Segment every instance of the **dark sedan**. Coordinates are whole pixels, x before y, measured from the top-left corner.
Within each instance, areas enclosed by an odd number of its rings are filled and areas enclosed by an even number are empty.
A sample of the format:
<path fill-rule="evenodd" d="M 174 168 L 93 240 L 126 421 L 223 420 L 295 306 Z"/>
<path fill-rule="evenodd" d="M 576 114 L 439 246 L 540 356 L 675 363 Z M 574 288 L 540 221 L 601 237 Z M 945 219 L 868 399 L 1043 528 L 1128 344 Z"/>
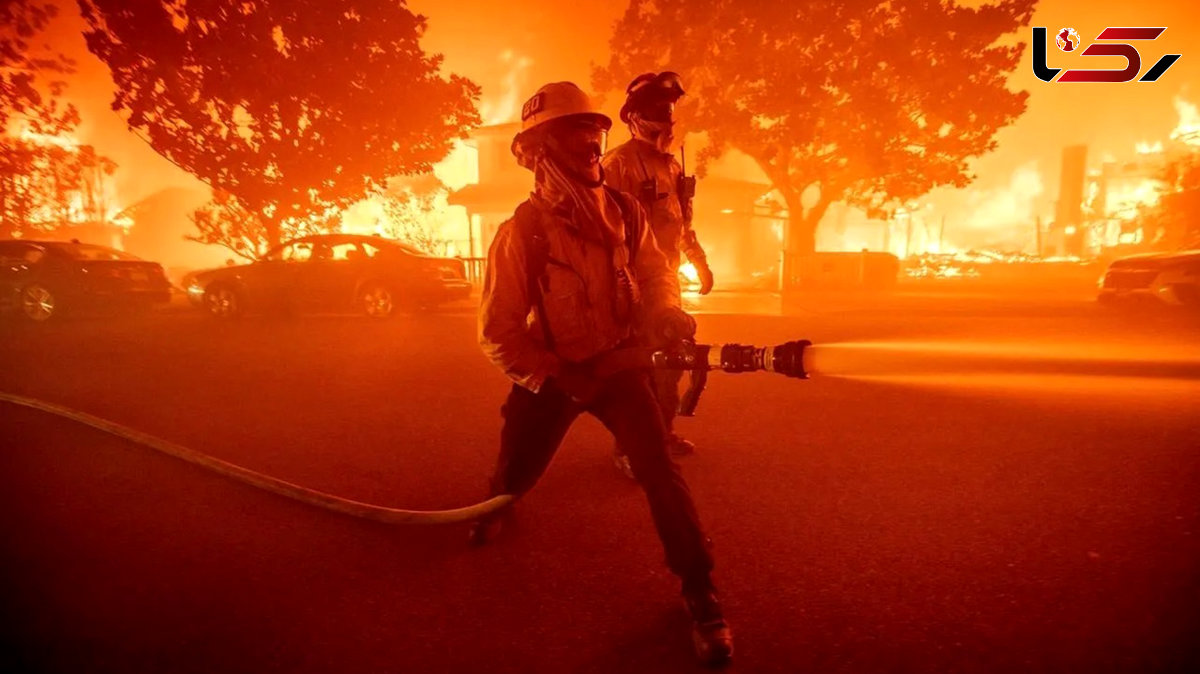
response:
<path fill-rule="evenodd" d="M 400 242 L 380 237 L 337 234 L 302 237 L 274 248 L 259 261 L 190 274 L 184 281 L 189 297 L 218 317 L 233 317 L 249 311 L 323 313 L 352 311 L 377 318 L 387 318 L 402 308 L 413 309 L 466 298 L 471 291 L 462 260 L 430 256 Z"/>
<path fill-rule="evenodd" d="M 170 301 L 170 285 L 161 266 L 112 248 L 75 241 L 63 242 L 20 240 L 0 240 L 0 311 L 36 322 L 44 322 L 69 311 L 119 306 L 128 307 L 146 307 Z"/>
<path fill-rule="evenodd" d="M 1200 307 L 1200 250 L 1187 250 L 1175 252 L 1134 255 L 1118 259 L 1112 262 L 1100 281 L 1098 298 L 1101 303 L 1108 304 L 1142 300 L 1170 305 L 1183 305 L 1195 308 Z"/>

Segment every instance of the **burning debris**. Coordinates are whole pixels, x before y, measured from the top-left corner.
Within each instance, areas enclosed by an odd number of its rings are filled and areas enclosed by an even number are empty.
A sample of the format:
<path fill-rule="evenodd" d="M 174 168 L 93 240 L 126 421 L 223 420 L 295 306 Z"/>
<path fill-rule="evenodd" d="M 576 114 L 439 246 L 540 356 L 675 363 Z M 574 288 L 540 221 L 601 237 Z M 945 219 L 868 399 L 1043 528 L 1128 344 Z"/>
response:
<path fill-rule="evenodd" d="M 929 253 L 908 257 L 902 264 L 904 278 L 911 280 L 969 280 L 987 278 L 991 269 L 1003 266 L 1012 266 L 1021 265 L 1035 274 L 1039 269 L 1054 265 L 1079 265 L 1087 263 L 1085 259 L 1072 256 L 1045 257 L 1031 254 L 1005 252 L 994 250 L 967 250 L 943 254 Z"/>

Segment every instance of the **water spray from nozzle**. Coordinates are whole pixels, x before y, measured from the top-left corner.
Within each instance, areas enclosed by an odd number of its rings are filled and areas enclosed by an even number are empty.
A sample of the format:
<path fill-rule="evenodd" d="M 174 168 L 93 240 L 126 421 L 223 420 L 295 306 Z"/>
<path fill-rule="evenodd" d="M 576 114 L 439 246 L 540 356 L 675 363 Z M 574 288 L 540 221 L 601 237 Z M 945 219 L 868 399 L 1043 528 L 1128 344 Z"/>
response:
<path fill-rule="evenodd" d="M 1020 375 L 1124 377 L 1174 379 L 1200 379 L 1200 358 L 1190 353 L 1156 351 L 1150 354 L 1138 354 L 1125 345 L 1109 344 L 1058 342 L 1050 344 L 1024 343 L 914 341 L 910 342 L 854 342 L 830 343 L 809 347 L 805 352 L 805 372 L 823 377 L 858 378 L 899 377 L 934 377 L 954 375 Z"/>

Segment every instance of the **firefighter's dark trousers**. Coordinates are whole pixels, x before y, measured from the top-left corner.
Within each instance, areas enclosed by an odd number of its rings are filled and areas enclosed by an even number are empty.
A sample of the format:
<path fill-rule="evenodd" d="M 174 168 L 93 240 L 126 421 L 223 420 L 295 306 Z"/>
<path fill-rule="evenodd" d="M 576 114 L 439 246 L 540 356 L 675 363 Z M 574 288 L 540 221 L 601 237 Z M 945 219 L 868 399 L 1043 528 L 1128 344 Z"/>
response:
<path fill-rule="evenodd" d="M 684 374 L 683 370 L 662 369 L 653 371 L 653 382 L 658 404 L 667 432 L 671 433 L 674 429 L 673 425 L 678 409 L 680 401 L 679 386 Z"/>
<path fill-rule="evenodd" d="M 491 488 L 494 494 L 506 493 L 520 495 L 531 489 L 544 472 L 574 420 L 584 411 L 594 415 L 612 432 L 617 442 L 627 453 L 634 473 L 645 492 L 656 529 L 665 550 L 668 567 L 687 585 L 706 585 L 712 566 L 708 540 L 703 533 L 691 495 L 677 465 L 668 454 L 666 444 L 667 434 L 648 372 L 628 370 L 617 374 L 605 381 L 596 400 L 585 407 L 576 403 L 549 380 L 536 394 L 515 384 L 502 409 L 503 423 L 500 453 Z"/>

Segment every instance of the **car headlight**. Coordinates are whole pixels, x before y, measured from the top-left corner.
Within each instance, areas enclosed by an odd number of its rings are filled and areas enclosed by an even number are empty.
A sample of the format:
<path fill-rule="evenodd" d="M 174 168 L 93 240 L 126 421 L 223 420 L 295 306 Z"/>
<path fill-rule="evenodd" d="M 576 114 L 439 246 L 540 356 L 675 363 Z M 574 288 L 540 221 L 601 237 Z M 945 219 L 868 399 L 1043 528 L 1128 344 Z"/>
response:
<path fill-rule="evenodd" d="M 205 291 L 204 287 L 198 283 L 193 281 L 188 284 L 186 289 L 187 293 L 191 296 L 196 296 L 203 295 Z"/>

